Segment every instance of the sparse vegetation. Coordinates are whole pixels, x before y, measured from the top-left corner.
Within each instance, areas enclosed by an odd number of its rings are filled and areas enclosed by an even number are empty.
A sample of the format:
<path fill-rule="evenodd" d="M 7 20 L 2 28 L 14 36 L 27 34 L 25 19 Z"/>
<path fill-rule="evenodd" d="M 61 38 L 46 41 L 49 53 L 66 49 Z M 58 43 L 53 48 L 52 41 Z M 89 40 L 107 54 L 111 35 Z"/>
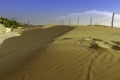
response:
<path fill-rule="evenodd" d="M 9 19 L 4 17 L 0 17 L 0 23 L 2 24 L 6 27 L 12 28 L 16 28 L 20 26 L 22 26 L 22 24 L 13 19 Z"/>

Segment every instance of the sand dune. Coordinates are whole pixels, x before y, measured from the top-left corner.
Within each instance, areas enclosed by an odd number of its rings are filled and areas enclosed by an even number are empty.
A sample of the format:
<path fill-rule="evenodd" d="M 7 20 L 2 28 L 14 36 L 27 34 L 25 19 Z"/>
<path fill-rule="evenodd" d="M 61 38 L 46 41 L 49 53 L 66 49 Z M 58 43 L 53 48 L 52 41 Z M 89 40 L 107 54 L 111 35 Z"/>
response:
<path fill-rule="evenodd" d="M 53 41 L 54 41 L 54 39 L 63 34 L 72 29 L 71 27 L 65 26 L 54 26 L 54 27 L 43 29 L 38 29 L 28 30 L 24 32 L 23 33 L 20 37 L 16 37 L 5 40 L 3 44 L 1 45 L 0 46 L 0 80 L 19 80 L 19 76 L 18 74 L 22 72 L 25 72 L 23 71 L 25 70 L 21 71 L 22 67 L 24 70 L 24 67 L 29 66 L 29 61 L 31 64 L 32 58 L 33 60 L 36 55 L 37 57 L 37 53 L 34 53 L 34 51 L 44 46 Z M 14 76 L 15 73 L 15 78 Z"/>
<path fill-rule="evenodd" d="M 119 71 L 120 65 L 120 36 L 119 38 L 120 33 L 120 29 L 118 28 L 114 28 L 94 27 L 85 27 L 79 26 L 81 27 L 75 27 L 75 29 L 73 29 L 67 26 L 55 26 L 57 27 L 46 28 L 41 30 L 35 30 L 29 31 L 24 33 L 23 36 L 9 39 L 4 42 L 0 47 L 0 78 L 2 80 L 119 80 L 120 78 L 120 69 Z M 60 36 L 60 34 L 67 32 L 68 30 L 69 32 L 64 35 Z"/>
<path fill-rule="evenodd" d="M 120 56 L 119 52 L 120 48 L 119 47 L 120 45 L 118 41 L 120 39 L 119 35 L 113 35 L 114 34 L 120 34 L 119 29 L 103 28 L 97 27 L 78 27 L 76 28 L 65 35 L 60 37 L 57 39 L 44 50 L 41 49 L 39 53 L 40 55 L 36 58 L 38 58 L 37 61 L 35 61 L 33 68 L 29 69 L 27 74 L 24 74 L 27 76 L 23 79 L 28 80 L 33 80 L 33 79 L 37 80 L 41 79 L 44 80 L 119 80 L 120 71 L 119 70 L 120 64 L 119 59 L 120 61 Z M 111 35 L 113 36 L 112 38 L 110 37 Z"/>

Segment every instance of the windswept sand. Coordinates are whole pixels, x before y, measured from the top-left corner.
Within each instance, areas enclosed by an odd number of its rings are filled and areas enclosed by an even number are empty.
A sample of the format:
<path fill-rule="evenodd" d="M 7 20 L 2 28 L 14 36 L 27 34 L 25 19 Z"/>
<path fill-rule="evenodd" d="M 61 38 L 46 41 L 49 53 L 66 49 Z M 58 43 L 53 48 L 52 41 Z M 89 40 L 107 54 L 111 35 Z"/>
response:
<path fill-rule="evenodd" d="M 33 30 L 25 32 L 21 37 L 17 37 L 6 40 L 0 47 L 0 80 L 119 80 L 120 78 L 120 30 L 119 28 L 91 27 L 77 27 L 73 29 L 71 27 L 65 26 L 57 26 L 48 28 L 42 29 Z M 60 36 L 60 35 L 64 33 L 68 31 L 70 31 L 64 35 Z"/>
<path fill-rule="evenodd" d="M 3 40 L 13 37 L 19 36 L 22 35 L 16 32 L 10 32 L 6 33 L 0 34 L 0 45 L 5 41 Z"/>
<path fill-rule="evenodd" d="M 31 67 L 31 63 L 35 62 L 32 60 L 36 59 L 36 55 L 37 57 L 38 55 L 37 51 L 42 47 L 43 47 L 48 44 L 52 42 L 56 38 L 63 34 L 64 34 L 68 31 L 72 29 L 71 27 L 67 26 L 53 26 L 55 27 L 51 27 L 44 29 L 39 28 L 31 30 L 28 30 L 24 32 L 23 33 L 21 36 L 12 38 L 5 40 L 3 44 L 0 45 L 0 80 L 25 80 L 20 78 L 23 77 L 26 72 L 27 69 L 30 69 L 26 67 Z"/>

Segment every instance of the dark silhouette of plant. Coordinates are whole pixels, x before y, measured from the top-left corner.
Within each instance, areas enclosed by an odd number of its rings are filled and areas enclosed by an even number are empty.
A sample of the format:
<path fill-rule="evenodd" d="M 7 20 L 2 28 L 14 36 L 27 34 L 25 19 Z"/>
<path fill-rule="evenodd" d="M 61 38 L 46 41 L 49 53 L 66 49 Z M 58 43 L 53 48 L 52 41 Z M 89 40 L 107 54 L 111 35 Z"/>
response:
<path fill-rule="evenodd" d="M 6 27 L 12 28 L 16 28 L 22 25 L 22 24 L 13 19 L 9 19 L 4 17 L 0 17 L 0 23 L 2 24 Z"/>

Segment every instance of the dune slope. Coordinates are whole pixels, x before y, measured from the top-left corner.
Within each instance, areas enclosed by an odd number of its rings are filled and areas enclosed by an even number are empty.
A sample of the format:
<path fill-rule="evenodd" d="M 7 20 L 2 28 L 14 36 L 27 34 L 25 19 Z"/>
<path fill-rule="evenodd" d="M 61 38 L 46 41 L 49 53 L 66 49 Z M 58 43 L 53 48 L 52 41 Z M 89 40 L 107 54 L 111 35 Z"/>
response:
<path fill-rule="evenodd" d="M 38 55 L 31 65 L 33 66 L 28 68 L 28 69 L 22 78 L 24 80 L 119 80 L 120 76 L 120 69 L 119 71 L 120 63 L 120 46 L 119 42 L 120 38 L 118 34 L 120 34 L 120 29 L 116 29 L 99 27 L 76 27 L 75 29 L 64 35 L 56 39 L 53 43 L 42 49 L 40 49 L 35 53 L 38 53 Z"/>
<path fill-rule="evenodd" d="M 66 30 L 68 31 L 69 27 L 68 28 L 62 27 L 51 28 L 45 32 L 44 31 L 44 30 L 36 32 L 37 31 L 28 32 L 25 34 L 26 36 L 18 40 L 24 39 L 26 40 L 24 44 L 24 46 L 21 46 L 22 41 L 18 44 L 22 47 L 16 47 L 17 42 L 13 47 L 12 43 L 8 43 L 14 48 L 7 49 L 12 52 L 12 54 L 7 52 L 4 48 L 7 48 L 8 45 L 5 45 L 6 41 L 0 49 L 4 51 L 4 53 L 8 53 L 5 55 L 1 54 L 0 65 L 0 79 L 3 80 L 119 80 L 120 76 L 120 69 L 119 71 L 120 65 L 120 39 L 119 35 L 120 33 L 120 29 L 116 28 L 93 27 L 84 27 L 80 26 L 82 27 L 77 27 L 66 34 L 61 36 L 58 38 L 55 37 L 56 34 L 63 32 Z M 35 34 L 42 33 L 38 35 L 43 38 L 38 39 L 35 35 L 32 34 L 32 33 L 37 33 Z M 45 46 L 39 46 L 45 44 L 52 41 L 54 37 L 54 41 L 52 43 Z M 31 34 L 31 36 L 27 36 L 27 33 Z M 25 38 L 27 37 L 27 39 L 31 39 L 30 42 Z M 47 36 L 49 35 L 49 37 L 47 37 L 43 36 L 43 34 Z M 33 45 L 29 43 L 34 42 Z M 47 42 L 46 41 L 46 40 L 51 40 Z M 51 38 L 50 36 L 55 36 Z M 26 46 L 29 47 L 30 48 L 26 48 Z M 13 41 L 15 40 L 17 39 L 13 39 Z M 12 41 L 11 39 L 10 42 Z M 11 51 L 14 50 L 13 52 Z"/>
<path fill-rule="evenodd" d="M 0 80 L 19 80 L 21 76 L 21 74 L 23 74 L 27 66 L 29 66 L 34 58 L 36 57 L 34 56 L 37 56 L 36 50 L 52 42 L 56 38 L 61 35 L 72 29 L 71 27 L 67 26 L 54 26 L 49 28 L 43 29 L 39 28 L 31 30 L 24 31 L 22 35 L 18 37 L 10 38 L 4 41 L 4 43 L 0 45 Z"/>

